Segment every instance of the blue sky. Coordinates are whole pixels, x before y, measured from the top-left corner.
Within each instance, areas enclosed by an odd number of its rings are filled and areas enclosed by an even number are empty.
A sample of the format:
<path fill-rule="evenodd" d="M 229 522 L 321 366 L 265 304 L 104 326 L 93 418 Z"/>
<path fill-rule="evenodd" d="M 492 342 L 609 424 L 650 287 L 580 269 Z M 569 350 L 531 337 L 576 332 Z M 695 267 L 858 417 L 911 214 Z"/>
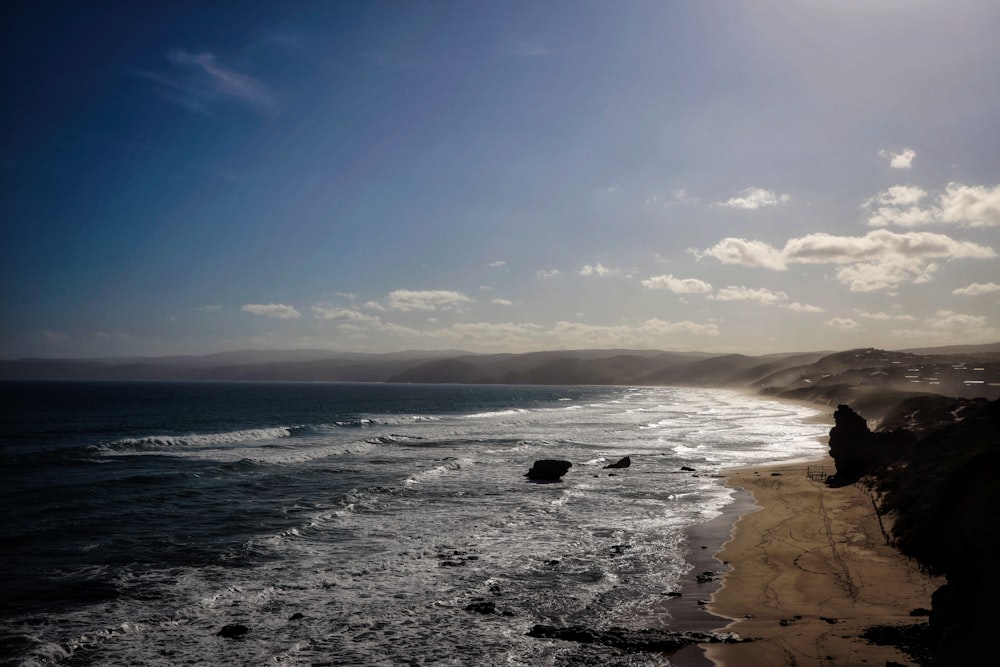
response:
<path fill-rule="evenodd" d="M 608 347 L 759 353 L 873 346 L 892 348 L 1000 341 L 1000 4 L 993 1 L 708 1 L 697 2 L 476 2 L 6 3 L 0 23 L 4 95 L 0 151 L 2 242 L 0 346 L 4 357 L 204 353 L 243 348 L 315 348 L 375 352 L 417 349 L 500 351 Z"/>

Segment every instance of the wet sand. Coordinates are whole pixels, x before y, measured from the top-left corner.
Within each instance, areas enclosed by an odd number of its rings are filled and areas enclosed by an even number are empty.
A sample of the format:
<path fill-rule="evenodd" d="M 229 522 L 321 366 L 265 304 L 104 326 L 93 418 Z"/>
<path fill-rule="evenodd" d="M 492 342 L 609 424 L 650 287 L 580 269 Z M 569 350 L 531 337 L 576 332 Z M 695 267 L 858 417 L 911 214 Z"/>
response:
<path fill-rule="evenodd" d="M 931 594 L 942 582 L 922 575 L 917 565 L 886 544 L 869 496 L 855 485 L 829 489 L 820 474 L 807 477 L 807 468 L 833 470 L 831 458 L 809 464 L 799 463 L 729 471 L 726 484 L 749 491 L 760 509 L 742 515 L 733 528 L 732 537 L 715 556 L 732 567 L 707 606 L 712 613 L 733 620 L 727 625 L 722 622 L 714 629 L 735 632 L 754 641 L 738 644 L 705 646 L 705 654 L 716 666 L 733 667 L 748 665 L 885 665 L 887 660 L 909 665 L 915 664 L 896 648 L 871 645 L 860 636 L 870 625 L 908 625 L 923 620 L 909 615 L 913 608 L 929 608 Z"/>

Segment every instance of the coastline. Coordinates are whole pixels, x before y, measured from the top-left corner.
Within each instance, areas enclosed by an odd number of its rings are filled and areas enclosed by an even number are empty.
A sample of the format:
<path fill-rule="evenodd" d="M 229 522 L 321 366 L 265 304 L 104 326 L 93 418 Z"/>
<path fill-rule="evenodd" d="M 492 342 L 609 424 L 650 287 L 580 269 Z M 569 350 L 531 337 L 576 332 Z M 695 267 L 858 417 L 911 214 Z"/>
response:
<path fill-rule="evenodd" d="M 896 647 L 871 645 L 860 635 L 874 625 L 910 625 L 923 620 L 910 615 L 911 610 L 930 607 L 931 594 L 942 581 L 923 575 L 917 565 L 886 544 L 869 497 L 855 485 L 829 489 L 821 476 L 807 477 L 807 470 L 825 467 L 828 474 L 834 467 L 832 459 L 826 457 L 812 462 L 795 462 L 726 471 L 726 485 L 750 493 L 757 508 L 743 513 L 733 522 L 730 537 L 714 557 L 730 566 L 706 610 L 725 619 L 713 630 L 736 633 L 752 642 L 704 645 L 704 655 L 712 666 L 727 667 L 750 664 L 795 665 L 886 664 L 886 660 L 905 665 L 917 664 Z"/>

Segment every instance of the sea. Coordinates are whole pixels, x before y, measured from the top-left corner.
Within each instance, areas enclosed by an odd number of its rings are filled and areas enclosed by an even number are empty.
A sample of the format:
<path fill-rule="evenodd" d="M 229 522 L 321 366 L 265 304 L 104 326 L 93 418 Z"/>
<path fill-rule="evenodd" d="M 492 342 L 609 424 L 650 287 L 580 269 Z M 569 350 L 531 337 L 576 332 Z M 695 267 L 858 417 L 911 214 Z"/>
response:
<path fill-rule="evenodd" d="M 726 468 L 819 457 L 825 452 L 817 409 L 728 390 L 659 387 L 354 384 L 347 383 L 1 382 L 0 483 L 0 665 L 668 665 L 670 657 L 526 635 L 534 625 L 685 630 L 671 612 L 672 594 L 693 577 L 688 530 L 718 517 L 734 498 L 719 476 Z M 573 464 L 559 483 L 530 482 L 524 474 L 539 459 L 561 459 Z M 627 455 L 629 468 L 604 468 Z"/>

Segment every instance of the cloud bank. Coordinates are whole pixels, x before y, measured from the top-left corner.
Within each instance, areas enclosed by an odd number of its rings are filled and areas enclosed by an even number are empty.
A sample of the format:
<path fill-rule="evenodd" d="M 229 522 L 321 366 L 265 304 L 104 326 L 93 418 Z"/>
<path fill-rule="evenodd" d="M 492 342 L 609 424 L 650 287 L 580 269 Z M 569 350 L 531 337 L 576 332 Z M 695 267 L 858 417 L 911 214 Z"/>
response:
<path fill-rule="evenodd" d="M 817 233 L 790 239 L 780 249 L 761 241 L 730 237 L 703 251 L 692 251 L 698 259 L 711 257 L 725 264 L 784 271 L 792 264 L 834 264 L 838 281 L 857 292 L 874 291 L 894 287 L 904 282 L 927 282 L 940 265 L 930 260 L 950 261 L 965 258 L 993 258 L 997 255 L 992 248 L 971 242 L 959 241 L 946 235 L 927 232 L 896 233 L 886 230 L 876 230 L 859 237 Z"/>
<path fill-rule="evenodd" d="M 241 307 L 241 311 L 260 316 L 276 319 L 282 319 L 287 320 L 300 318 L 301 313 L 290 305 L 269 303 L 271 304 L 246 304 Z"/>

